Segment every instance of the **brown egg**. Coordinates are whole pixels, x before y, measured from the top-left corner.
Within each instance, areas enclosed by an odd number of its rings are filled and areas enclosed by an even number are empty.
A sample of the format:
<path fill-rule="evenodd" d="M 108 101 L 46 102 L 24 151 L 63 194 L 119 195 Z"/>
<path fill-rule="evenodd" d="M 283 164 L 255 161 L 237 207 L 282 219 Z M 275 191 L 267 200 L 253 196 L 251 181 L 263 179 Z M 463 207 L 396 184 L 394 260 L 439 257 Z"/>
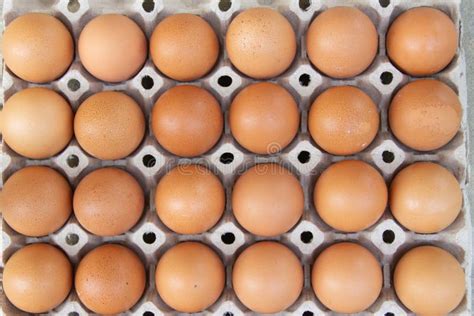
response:
<path fill-rule="evenodd" d="M 243 251 L 236 260 L 233 267 L 232 281 L 234 290 L 239 300 L 248 308 L 254 312 L 259 313 L 278 313 L 284 311 L 298 299 L 302 290 L 304 281 L 303 268 L 298 258 L 290 249 L 283 245 L 272 241 L 263 241 L 252 245 Z"/>
<path fill-rule="evenodd" d="M 376 257 L 368 250 L 364 247 L 351 242 L 341 242 L 333 245 L 325 249 L 316 259 L 312 268 L 311 278 L 313 289 L 318 299 L 328 308 L 332 311 L 339 313 L 349 314 L 363 312 L 373 304 L 378 297 L 381 291 L 383 283 L 383 276 L 381 266 Z"/>
<path fill-rule="evenodd" d="M 258 79 L 265 79 L 275 77 L 279 75 L 288 69 L 295 57 L 297 46 L 295 33 L 292 26 L 286 18 L 277 11 L 270 8 L 265 8 L 261 7 L 248 9 L 242 12 L 233 19 L 228 28 L 226 35 L 226 49 L 230 60 L 235 67 L 246 75 Z"/>
<path fill-rule="evenodd" d="M 3 55 L 6 66 L 17 76 L 24 80 L 36 83 L 44 83 L 52 81 L 56 79 L 66 72 L 72 61 L 74 56 L 74 41 L 69 31 L 60 20 L 48 14 L 36 13 L 28 13 L 17 18 L 8 24 L 3 35 L 2 48 Z"/>
<path fill-rule="evenodd" d="M 448 86 L 440 81 L 431 79 L 424 79 L 415 81 L 409 83 L 399 90 L 392 100 L 389 110 L 389 119 L 390 129 L 398 140 L 407 146 L 420 151 L 429 151 L 438 149 L 447 144 L 455 135 L 459 129 L 461 123 L 462 111 L 459 99 L 455 92 Z"/>
<path fill-rule="evenodd" d="M 224 212 L 225 204 L 225 192 L 222 184 L 218 177 L 205 167 L 198 165 L 179 165 L 173 169 L 162 178 L 156 187 L 155 198 L 156 212 L 162 222 L 169 228 L 175 232 L 181 234 L 199 234 L 205 232 L 214 226 L 219 220 Z"/>
<path fill-rule="evenodd" d="M 390 189 L 390 208 L 393 215 L 402 225 L 409 229 L 418 233 L 436 233 L 448 227 L 457 217 L 461 209 L 463 199 L 459 183 L 453 174 L 445 168 L 437 164 L 429 162 L 419 162 L 410 165 L 398 173 L 392 181 Z"/>
<path fill-rule="evenodd" d="M 4 186 L 2 192 L 1 207 L 3 214 L 3 218 L 8 225 L 19 233 L 27 236 L 38 237 L 47 235 L 56 231 L 63 226 L 70 216 L 72 212 L 72 191 L 68 182 L 60 173 L 51 168 L 43 166 L 30 166 L 19 170 L 9 177 Z"/>
<path fill-rule="evenodd" d="M 191 14 L 176 14 L 167 17 L 156 26 L 150 39 L 150 54 L 154 64 L 163 73 L 174 80 L 185 81 L 190 81 L 198 79 L 207 74 L 215 64 L 219 55 L 219 42 L 216 34 L 208 22 L 199 16 Z"/>
<path fill-rule="evenodd" d="M 98 247 L 89 252 L 80 262 L 77 268 L 75 276 L 75 286 L 76 292 L 81 302 L 89 309 L 93 312 L 99 314 L 116 314 L 124 312 L 128 310 L 136 304 L 141 297 L 144 291 L 146 282 L 146 274 L 144 266 L 142 262 L 136 253 L 124 246 L 116 244 L 106 244 Z"/>
<path fill-rule="evenodd" d="M 333 164 L 323 172 L 317 181 L 315 186 L 313 195 L 316 211 L 325 223 L 337 230 L 345 232 L 356 232 L 361 231 L 375 224 L 382 215 L 387 204 L 387 187 L 383 178 L 379 172 L 372 166 L 362 161 L 354 160 L 345 160 Z"/>
<path fill-rule="evenodd" d="M 326 151 L 335 155 L 351 155 L 359 152 L 363 150 L 372 142 L 376 135 L 378 130 L 380 121 L 377 107 L 370 97 L 360 89 L 350 86 L 340 86 L 330 88 L 317 97 L 311 107 L 308 117 L 308 127 L 311 135 L 315 142 Z"/>
<path fill-rule="evenodd" d="M 118 82 L 128 80 L 140 70 L 146 60 L 147 54 L 147 40 L 142 30 L 133 20 L 126 16 L 117 14 L 104 14 L 96 17 L 86 24 L 80 35 L 78 43 L 78 51 L 81 62 L 88 72 L 100 80 L 111 82 Z"/>
<path fill-rule="evenodd" d="M 133 99 L 124 93 L 113 91 L 104 91 L 95 94 L 86 99 L 77 110 L 74 122 L 74 129 L 76 138 L 80 145 L 86 152 L 95 157 L 104 160 L 114 160 L 124 158 L 132 153 L 140 145 L 145 133 L 145 118 L 141 108 Z"/>
<path fill-rule="evenodd" d="M 241 145 L 250 151 L 259 154 L 273 154 L 283 149 L 293 140 L 297 133 L 300 121 L 298 105 L 292 95 L 284 88 L 280 85 L 268 82 L 260 82 L 262 83 L 251 84 L 238 93 L 230 106 L 229 115 L 230 128 L 233 136 Z"/>
<path fill-rule="evenodd" d="M 156 286 L 158 293 L 165 303 L 178 312 L 190 313 L 194 313 L 202 311 L 206 309 L 217 301 L 223 291 L 225 284 L 225 269 L 221 259 L 210 247 L 198 242 L 181 242 L 164 253 L 164 254 L 159 260 L 156 267 L 155 280 Z"/>
<path fill-rule="evenodd" d="M 62 303 L 67 297 L 72 287 L 73 270 L 71 264 L 65 254 L 57 248 L 48 244 L 39 243 L 25 246 L 13 254 L 6 263 L 3 272 L 3 289 L 8 300 L 18 308 L 27 313 L 47 313 Z"/>
<path fill-rule="evenodd" d="M 365 13 L 358 9 L 353 7 L 333 7 L 323 12 L 316 17 L 308 29 L 306 37 L 306 43 L 308 56 L 312 64 L 322 72 L 327 75 L 334 78 L 348 78 L 356 76 L 360 74 L 368 68 L 373 61 L 377 53 L 378 45 L 378 36 L 377 31 L 372 21 Z"/>
<path fill-rule="evenodd" d="M 73 113 L 70 105 L 61 95 L 52 90 L 45 88 L 35 87 L 25 89 L 16 93 L 7 100 L 3 108 L 2 123 L 2 127 L 3 137 L 8 146 L 21 155 L 33 159 L 43 159 L 51 157 L 55 155 L 64 149 L 70 141 L 73 135 Z"/>
<path fill-rule="evenodd" d="M 440 248 L 432 246 L 421 246 L 408 251 L 398 262 L 395 269 L 393 278 L 394 286 L 397 295 L 400 300 L 408 309 L 417 314 L 424 315 L 446 315 L 453 311 L 461 302 L 465 294 L 465 275 L 463 269 L 455 257 L 448 252 Z"/>
<path fill-rule="evenodd" d="M 271 163 L 259 164 L 249 169 L 241 176 L 237 180 L 233 188 L 232 197 L 232 207 L 235 216 L 240 225 L 251 233 L 260 236 L 276 236 L 284 233 L 290 230 L 299 220 L 303 214 L 304 204 L 304 195 L 303 190 L 299 181 L 289 170 L 280 165 Z"/>
<path fill-rule="evenodd" d="M 386 39 L 387 54 L 393 63 L 404 72 L 414 76 L 428 76 L 436 73 L 444 69 L 451 61 L 456 53 L 458 45 L 458 33 L 456 27 L 450 17 L 443 12 L 437 9 L 428 7 L 417 7 L 404 12 L 395 19 L 389 28 Z"/>
<path fill-rule="evenodd" d="M 160 145 L 173 154 L 178 156 L 187 157 L 191 157 L 198 156 L 207 152 L 217 143 L 221 136 L 223 129 L 223 115 L 219 104 L 215 97 L 205 89 L 190 85 L 179 85 L 168 90 L 159 97 L 152 110 L 152 129 L 154 134 Z"/>
<path fill-rule="evenodd" d="M 80 224 L 90 232 L 100 236 L 110 236 L 119 235 L 129 230 L 137 223 L 141 216 L 144 208 L 144 193 L 142 188 L 136 179 L 127 172 L 121 169 L 112 167 L 98 169 L 90 173 L 79 182 L 74 194 L 73 206 L 75 215 Z"/>

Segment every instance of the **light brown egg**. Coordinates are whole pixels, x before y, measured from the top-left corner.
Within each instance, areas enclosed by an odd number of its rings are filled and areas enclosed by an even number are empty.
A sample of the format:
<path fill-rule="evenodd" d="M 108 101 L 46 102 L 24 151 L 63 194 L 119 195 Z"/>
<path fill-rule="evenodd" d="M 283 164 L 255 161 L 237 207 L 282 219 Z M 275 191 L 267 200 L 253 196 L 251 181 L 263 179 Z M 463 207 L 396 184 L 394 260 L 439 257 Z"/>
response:
<path fill-rule="evenodd" d="M 429 151 L 438 149 L 447 144 L 455 135 L 460 128 L 462 113 L 461 105 L 458 97 L 452 89 L 441 81 L 430 79 L 423 79 L 415 81 L 409 83 L 399 90 L 392 100 L 389 110 L 389 122 L 390 128 L 397 139 L 405 145 L 419 151 Z"/>
<path fill-rule="evenodd" d="M 376 257 L 368 250 L 364 247 L 352 242 L 341 242 L 333 245 L 325 249 L 316 259 L 312 268 L 311 278 L 313 289 L 318 299 L 328 308 L 332 311 L 339 313 L 349 314 L 362 312 L 369 308 L 375 301 L 378 297 L 381 291 L 383 283 L 383 276 L 381 266 Z"/>
<path fill-rule="evenodd" d="M 158 293 L 165 303 L 178 312 L 190 313 L 194 313 L 202 311 L 206 309 L 217 301 L 223 291 L 225 284 L 225 269 L 221 259 L 210 247 L 198 242 L 181 242 L 164 253 L 164 254 L 159 260 L 156 267 L 155 280 L 156 286 Z"/>
<path fill-rule="evenodd" d="M 198 79 L 207 74 L 215 64 L 219 55 L 219 42 L 216 34 L 210 24 L 205 20 L 199 16 L 191 14 L 175 14 L 165 18 L 156 26 L 150 39 L 150 54 L 154 64 L 163 73 L 174 80 L 185 81 L 190 81 Z"/>
<path fill-rule="evenodd" d="M 458 47 L 458 33 L 456 27 L 450 17 L 443 12 L 437 9 L 428 7 L 417 7 L 404 12 L 395 19 L 389 28 L 386 39 L 387 53 L 392 62 L 404 72 L 414 76 L 428 76 L 436 73 L 444 69 L 451 61 L 455 55 Z"/>
<path fill-rule="evenodd" d="M 243 251 L 236 260 L 233 267 L 232 281 L 234 290 L 239 300 L 248 308 L 252 311 L 258 313 L 278 313 L 284 311 L 296 301 L 300 295 L 302 290 L 304 281 L 303 268 L 298 258 L 290 249 L 283 245 L 272 241 L 263 241 L 252 245 Z"/>
<path fill-rule="evenodd" d="M 415 314 L 424 315 L 445 315 L 451 313 L 461 302 L 466 292 L 465 285 L 465 275 L 463 269 L 455 257 L 445 250 L 434 246 L 421 246 L 408 251 L 398 262 L 395 269 L 393 280 L 396 293 L 401 302 L 410 310 Z"/>
<path fill-rule="evenodd" d="M 136 304 L 141 297 L 144 291 L 146 282 L 146 274 L 144 266 L 141 260 L 135 252 L 124 246 L 116 244 L 106 244 L 98 247 L 89 252 L 80 262 L 77 268 L 75 276 L 75 286 L 76 292 L 81 302 L 89 309 L 93 312 L 99 314 L 116 314 L 124 312 L 128 310 Z"/>
<path fill-rule="evenodd" d="M 298 106 L 292 95 L 284 88 L 280 85 L 268 82 L 260 82 L 262 83 L 251 84 L 238 93 L 230 106 L 229 115 L 230 128 L 233 136 L 241 145 L 250 151 L 259 154 L 273 154 L 285 148 L 294 138 L 298 130 L 300 119 Z"/>
<path fill-rule="evenodd" d="M 146 60 L 147 54 L 147 40 L 142 30 L 133 20 L 126 16 L 117 14 L 104 14 L 96 17 L 86 24 L 80 35 L 78 43 L 78 51 L 81 62 L 88 72 L 100 80 L 111 82 L 118 82 L 128 80 L 140 70 Z"/>
<path fill-rule="evenodd" d="M 95 94 L 86 99 L 77 110 L 74 121 L 74 129 L 76 138 L 80 145 L 86 152 L 95 157 L 104 160 L 114 160 L 124 158 L 132 153 L 140 144 L 145 134 L 145 118 L 141 108 L 132 98 L 122 92 L 110 91 L 104 91 Z"/>
<path fill-rule="evenodd" d="M 62 303 L 67 297 L 72 287 L 73 271 L 72 266 L 65 254 L 57 248 L 48 244 L 40 243 L 25 246 L 13 254 L 6 263 L 3 272 L 3 289 L 8 300 L 14 305 L 21 310 L 28 313 L 47 313 Z"/>
<path fill-rule="evenodd" d="M 272 163 L 259 164 L 249 169 L 241 176 L 237 180 L 233 188 L 232 197 L 232 208 L 235 216 L 240 225 L 253 234 L 261 236 L 276 236 L 284 233 L 290 230 L 299 220 L 303 214 L 304 204 L 304 195 L 303 190 L 299 181 L 289 170 L 280 165 Z"/>
<path fill-rule="evenodd" d="M 335 155 L 351 155 L 359 152 L 363 150 L 372 142 L 376 135 L 378 130 L 380 121 L 377 107 L 370 97 L 360 89 L 350 86 L 340 86 L 330 88 L 317 97 L 311 107 L 308 117 L 308 127 L 311 135 L 315 142 L 326 151 Z"/>
<path fill-rule="evenodd" d="M 51 168 L 43 166 L 30 166 L 19 170 L 9 177 L 4 186 L 2 192 L 1 207 L 3 214 L 3 218 L 8 225 L 19 233 L 28 236 L 38 237 L 47 235 L 56 231 L 63 226 L 70 216 L 72 212 L 72 190 L 67 180 L 58 172 Z"/>
<path fill-rule="evenodd" d="M 235 67 L 247 76 L 257 79 L 265 79 L 275 77 L 279 75 L 288 69 L 295 57 L 297 46 L 295 33 L 292 26 L 286 18 L 277 11 L 270 8 L 261 7 L 248 9 L 242 12 L 233 19 L 228 28 L 226 35 L 226 49 L 230 60 Z"/>
<path fill-rule="evenodd" d="M 392 181 L 390 189 L 390 208 L 393 215 L 402 225 L 409 229 L 418 233 L 436 233 L 448 227 L 457 217 L 461 209 L 463 199 L 459 183 L 453 174 L 445 168 L 437 164 L 429 162 L 418 162 L 408 166 L 399 172 Z"/>
<path fill-rule="evenodd" d="M 8 24 L 3 35 L 2 48 L 3 55 L 6 66 L 17 76 L 24 80 L 36 83 L 43 83 L 52 81 L 56 79 L 66 72 L 72 61 L 74 56 L 74 41 L 69 31 L 60 20 L 48 14 L 36 13 L 28 13 L 17 18 Z"/>
<path fill-rule="evenodd" d="M 124 233 L 133 227 L 139 220 L 143 212 L 145 199 L 143 189 L 135 178 L 127 172 L 121 169 L 111 167 L 98 169 L 90 173 L 80 181 L 74 193 L 73 207 L 75 215 L 80 224 L 91 233 L 101 236 L 112 236 Z"/>
<path fill-rule="evenodd" d="M 323 172 L 317 181 L 314 189 L 313 198 L 316 210 L 322 220 L 334 229 L 345 232 L 356 232 L 361 231 L 375 224 L 382 215 L 387 204 L 388 194 L 387 187 L 383 178 L 379 172 L 372 166 L 362 161 L 354 160 L 345 160 L 333 164 Z"/>
<path fill-rule="evenodd" d="M 162 222 L 169 228 L 175 232 L 181 234 L 199 234 L 205 232 L 214 226 L 219 220 L 224 212 L 225 204 L 225 192 L 222 184 L 218 177 L 205 167 L 198 165 L 179 165 L 166 174 L 159 182 L 155 191 L 155 204 L 157 214 Z"/>
<path fill-rule="evenodd" d="M 173 154 L 178 156 L 187 157 L 192 157 L 201 155 L 207 152 L 217 143 L 221 136 L 223 129 L 223 115 L 219 104 L 215 97 L 205 89 L 190 85 L 179 85 L 168 90 L 160 96 L 153 107 L 151 116 L 153 132 L 160 145 Z"/>
<path fill-rule="evenodd" d="M 3 137 L 8 146 L 21 155 L 33 159 L 43 159 L 51 157 L 55 155 L 64 149 L 70 141 L 73 135 L 73 113 L 70 105 L 61 95 L 54 91 L 46 88 L 35 87 L 22 90 L 16 93 L 7 100 L 2 111 L 2 127 Z"/>
<path fill-rule="evenodd" d="M 306 44 L 308 56 L 312 64 L 319 70 L 330 77 L 337 78 L 348 78 L 356 76 L 360 74 L 368 68 L 373 61 L 377 53 L 378 45 L 378 36 L 377 31 L 372 21 L 365 13 L 358 9 L 353 7 L 333 7 L 323 12 L 316 17 L 308 29 L 306 37 Z"/>

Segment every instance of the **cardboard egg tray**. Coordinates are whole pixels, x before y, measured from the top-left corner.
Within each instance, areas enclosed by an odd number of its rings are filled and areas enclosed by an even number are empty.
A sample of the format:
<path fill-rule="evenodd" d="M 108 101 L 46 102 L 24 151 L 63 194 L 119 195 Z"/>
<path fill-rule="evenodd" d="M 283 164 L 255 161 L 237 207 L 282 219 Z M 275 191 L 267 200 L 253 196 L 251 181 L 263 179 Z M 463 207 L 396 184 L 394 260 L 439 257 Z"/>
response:
<path fill-rule="evenodd" d="M 92 235 L 82 228 L 74 216 L 56 233 L 40 238 L 31 238 L 20 235 L 3 222 L 3 257 L 4 263 L 17 250 L 26 244 L 36 242 L 50 242 L 63 249 L 75 266 L 88 251 L 103 243 L 112 242 L 124 244 L 136 251 L 147 265 L 148 280 L 146 292 L 129 314 L 149 316 L 175 313 L 163 303 L 155 289 L 154 272 L 157 260 L 170 247 L 183 240 L 199 240 L 216 250 L 226 265 L 227 280 L 224 294 L 204 314 L 233 316 L 254 314 L 239 302 L 232 289 L 231 274 L 233 262 L 246 246 L 262 239 L 246 232 L 235 220 L 231 207 L 232 186 L 239 174 L 257 163 L 278 162 L 292 170 L 301 182 L 305 193 L 305 209 L 303 217 L 291 231 L 274 239 L 290 247 L 301 260 L 304 267 L 305 280 L 304 289 L 298 300 L 284 313 L 305 316 L 331 314 L 316 298 L 311 287 L 310 276 L 311 266 L 317 256 L 325 247 L 342 240 L 356 241 L 371 250 L 383 266 L 384 282 L 382 293 L 367 312 L 377 315 L 404 315 L 410 313 L 397 298 L 391 283 L 395 263 L 408 249 L 421 244 L 433 244 L 449 250 L 459 261 L 465 270 L 467 292 L 462 302 L 452 313 L 471 315 L 471 224 L 466 188 L 468 168 L 467 161 L 467 109 L 464 54 L 461 45 L 455 58 L 445 70 L 433 77 L 445 82 L 459 94 L 463 109 L 462 126 L 454 139 L 440 150 L 426 153 L 416 152 L 399 143 L 389 131 L 387 120 L 387 111 L 391 98 L 398 89 L 414 79 L 400 72 L 390 63 L 385 53 L 385 36 L 388 26 L 397 16 L 408 8 L 425 5 L 439 8 L 449 15 L 461 31 L 460 0 L 334 0 L 330 1 L 318 0 L 131 0 L 127 1 L 111 0 L 46 0 L 24 1 L 5 0 L 3 14 L 5 26 L 18 16 L 32 11 L 49 13 L 59 18 L 70 30 L 76 40 L 86 23 L 96 16 L 106 13 L 118 13 L 127 15 L 139 24 L 149 38 L 156 24 L 170 14 L 186 12 L 200 15 L 210 23 L 218 35 L 221 45 L 220 57 L 214 69 L 203 78 L 191 83 L 209 90 L 219 101 L 226 117 L 224 134 L 217 145 L 205 155 L 192 159 L 179 158 L 168 153 L 157 143 L 148 125 L 145 139 L 136 151 L 125 159 L 114 161 L 102 161 L 89 156 L 74 139 L 65 150 L 53 158 L 45 160 L 30 160 L 20 156 L 3 143 L 1 160 L 2 182 L 17 170 L 29 165 L 50 165 L 66 176 L 74 189 L 82 178 L 94 169 L 114 165 L 127 170 L 137 178 L 145 190 L 146 205 L 142 218 L 132 230 L 123 235 L 104 238 Z M 312 202 L 312 192 L 318 175 L 332 163 L 344 159 L 361 159 L 376 167 L 383 175 L 388 184 L 398 170 L 416 161 L 436 161 L 451 170 L 460 182 L 464 193 L 463 210 L 454 223 L 441 233 L 427 235 L 417 234 L 406 230 L 393 219 L 388 208 L 381 219 L 373 226 L 363 232 L 347 234 L 334 231 L 319 218 Z M 293 25 L 298 41 L 298 51 L 295 61 L 284 74 L 271 80 L 286 87 L 297 101 L 301 112 L 301 122 L 298 135 L 292 143 L 280 153 L 272 156 L 258 156 L 243 149 L 231 136 L 227 118 L 229 106 L 233 98 L 242 88 L 255 81 L 243 75 L 231 65 L 224 48 L 224 39 L 227 27 L 234 16 L 244 9 L 257 6 L 269 6 L 281 12 Z M 376 25 L 379 35 L 379 52 L 373 64 L 361 75 L 349 80 L 334 80 L 318 73 L 308 60 L 305 50 L 305 32 L 314 17 L 332 5 L 355 6 L 365 12 Z M 197 163 L 205 165 L 216 173 L 225 185 L 227 200 L 225 213 L 216 226 L 206 233 L 198 235 L 179 235 L 172 232 L 161 223 L 155 212 L 154 201 L 154 188 L 162 176 L 173 167 L 184 163 Z M 324 152 L 312 141 L 307 128 L 307 112 L 315 97 L 330 86 L 355 85 L 370 95 L 378 106 L 381 114 L 381 126 L 374 142 L 361 153 L 348 157 L 333 156 Z M 134 78 L 119 84 L 104 83 L 91 76 L 82 66 L 77 55 L 70 68 L 60 79 L 45 85 L 59 92 L 68 99 L 74 110 L 90 95 L 103 90 L 123 91 L 139 102 L 149 122 L 151 109 L 159 95 L 177 83 L 159 73 L 149 58 L 144 66 Z M 61 315 L 86 315 L 90 312 L 81 304 L 73 289 L 67 300 L 52 312 Z M 4 68 L 3 75 L 3 91 L 5 100 L 19 90 L 36 85 L 20 80 Z M 2 294 L 2 307 L 5 314 L 21 314 Z"/>

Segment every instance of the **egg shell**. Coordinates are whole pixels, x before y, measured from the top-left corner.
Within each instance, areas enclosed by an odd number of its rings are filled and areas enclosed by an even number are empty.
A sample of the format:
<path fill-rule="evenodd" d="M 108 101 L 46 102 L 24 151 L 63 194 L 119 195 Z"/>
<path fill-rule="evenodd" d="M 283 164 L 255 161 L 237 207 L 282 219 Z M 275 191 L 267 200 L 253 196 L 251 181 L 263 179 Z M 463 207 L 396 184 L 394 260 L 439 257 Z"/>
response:
<path fill-rule="evenodd" d="M 278 313 L 285 310 L 297 300 L 302 290 L 304 279 L 302 266 L 297 256 L 287 247 L 279 243 L 271 241 L 258 242 L 245 249 L 237 258 L 234 264 L 232 274 L 232 282 L 234 290 L 239 300 L 248 308 L 254 312 L 259 313 Z"/>
<path fill-rule="evenodd" d="M 167 251 L 160 259 L 157 264 L 155 276 L 155 281 L 157 290 L 160 296 L 170 307 L 179 312 L 192 313 L 203 311 L 217 301 L 223 291 L 225 284 L 225 269 L 221 259 L 210 247 L 198 242 L 184 242 L 178 244 Z"/>
<path fill-rule="evenodd" d="M 124 312 L 133 307 L 141 297 L 144 291 L 146 282 L 146 274 L 144 266 L 141 260 L 135 252 L 124 246 L 116 244 L 104 244 L 92 250 L 80 261 L 75 274 L 75 286 L 76 292 L 81 302 L 89 309 L 93 312 L 99 314 L 116 314 Z"/>
<path fill-rule="evenodd" d="M 432 246 L 421 246 L 412 249 L 402 256 L 396 265 L 393 277 L 393 282 L 396 293 L 401 302 L 411 311 L 419 315 L 446 315 L 453 311 L 461 302 L 465 294 L 465 277 L 463 269 L 455 257 L 445 250 L 441 248 Z"/>
<path fill-rule="evenodd" d="M 38 237 L 47 235 L 56 231 L 63 226 L 70 216 L 72 212 L 72 190 L 67 180 L 58 172 L 51 168 L 44 166 L 28 166 L 16 172 L 8 178 L 3 188 L 1 202 L 1 206 L 3 218 L 8 225 L 19 233 L 27 236 Z"/>
<path fill-rule="evenodd" d="M 56 79 L 66 72 L 72 62 L 74 55 L 74 41 L 69 31 L 63 23 L 58 19 L 50 15 L 41 13 L 28 13 L 18 17 L 8 24 L 3 35 L 2 46 L 3 57 L 6 65 L 14 74 L 24 80 L 36 83 L 44 83 L 52 81 Z"/>
<path fill-rule="evenodd" d="M 390 105 L 388 114 L 390 129 L 397 139 L 405 145 L 419 151 L 429 151 L 439 149 L 448 143 L 455 135 L 460 127 L 462 115 L 462 108 L 458 97 L 454 91 L 447 85 L 440 81 L 432 79 L 422 79 L 409 83 L 400 89 L 393 98 Z"/>
<path fill-rule="evenodd" d="M 24 312 L 31 313 L 47 313 L 59 305 L 67 298 L 72 287 L 73 271 L 71 263 L 63 252 L 57 248 L 48 244 L 42 243 L 38 243 L 25 246 L 13 254 L 6 263 L 3 272 L 3 290 L 9 301 Z"/>
<path fill-rule="evenodd" d="M 303 214 L 304 204 L 304 195 L 302 187 L 297 178 L 287 169 L 280 165 L 271 163 L 259 164 L 249 169 L 239 177 L 234 185 L 232 193 L 232 208 L 236 219 L 246 230 L 255 235 L 268 237 L 282 234 L 290 230 L 299 220 Z"/>
<path fill-rule="evenodd" d="M 262 82 L 249 85 L 239 92 L 232 102 L 229 112 L 229 118 L 230 128 L 233 136 L 243 147 L 252 152 L 259 154 L 272 154 L 280 151 L 286 147 L 294 138 L 298 131 L 300 120 L 300 116 L 298 106 L 292 95 L 284 88 L 278 84 L 267 82 Z"/>

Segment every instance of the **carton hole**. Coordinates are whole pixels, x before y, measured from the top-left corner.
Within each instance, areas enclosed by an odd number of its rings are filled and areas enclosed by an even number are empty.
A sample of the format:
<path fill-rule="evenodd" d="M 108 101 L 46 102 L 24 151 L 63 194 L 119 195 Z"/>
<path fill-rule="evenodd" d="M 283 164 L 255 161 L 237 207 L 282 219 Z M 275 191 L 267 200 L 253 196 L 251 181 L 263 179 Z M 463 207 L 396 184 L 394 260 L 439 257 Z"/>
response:
<path fill-rule="evenodd" d="M 219 159 L 222 164 L 228 164 L 232 163 L 234 159 L 234 155 L 233 154 L 229 152 L 226 152 L 222 154 Z"/>
<path fill-rule="evenodd" d="M 142 237 L 144 242 L 147 244 L 152 244 L 156 241 L 156 237 L 155 233 L 151 232 L 145 232 Z"/>
<path fill-rule="evenodd" d="M 80 4 L 78 0 L 69 0 L 67 7 L 68 11 L 72 13 L 74 13 L 78 11 L 80 7 Z"/>
<path fill-rule="evenodd" d="M 383 151 L 382 156 L 382 160 L 386 163 L 391 163 L 393 162 L 395 158 L 394 154 L 390 151 Z"/>
<path fill-rule="evenodd" d="M 303 316 L 314 316 L 314 313 L 310 311 L 304 311 L 302 315 Z"/>
<path fill-rule="evenodd" d="M 311 5 L 311 0 L 299 0 L 299 6 L 301 10 L 305 11 L 309 10 L 308 9 Z M 306 314 L 305 316 L 307 316 Z"/>
<path fill-rule="evenodd" d="M 77 312 L 70 312 L 69 311 L 68 316 L 79 316 L 79 313 Z"/>
<path fill-rule="evenodd" d="M 156 159 L 153 155 L 149 154 L 145 154 L 147 155 L 143 156 L 142 161 L 143 165 L 147 168 L 151 168 L 155 166 L 156 164 Z"/>
<path fill-rule="evenodd" d="M 232 4 L 232 1 L 230 0 L 220 0 L 218 4 L 219 10 L 223 11 L 221 12 L 225 12 L 227 11 L 231 8 Z"/>
<path fill-rule="evenodd" d="M 76 245 L 79 241 L 79 236 L 77 234 L 73 233 L 68 233 L 70 234 L 66 235 L 65 240 L 68 245 L 72 246 Z"/>
<path fill-rule="evenodd" d="M 154 0 L 144 0 L 142 4 L 142 6 L 144 10 L 144 11 L 148 12 L 152 12 L 154 9 L 155 5 Z"/>
<path fill-rule="evenodd" d="M 225 316 L 233 316 L 233 313 L 231 312 L 226 312 L 222 315 Z"/>
<path fill-rule="evenodd" d="M 235 235 L 233 233 L 229 232 L 228 232 L 221 235 L 221 240 L 224 244 L 229 245 L 231 245 L 235 240 Z"/>
<path fill-rule="evenodd" d="M 149 311 L 146 311 L 141 315 L 146 316 L 155 316 L 155 314 L 154 313 Z"/>
<path fill-rule="evenodd" d="M 382 235 L 383 241 L 388 244 L 392 244 L 395 239 L 395 233 L 391 230 L 385 230 Z"/>
<path fill-rule="evenodd" d="M 303 164 L 308 163 L 311 157 L 310 153 L 307 151 L 304 150 L 300 152 L 297 157 L 298 161 Z"/>
<path fill-rule="evenodd" d="M 67 83 L 68 88 L 73 92 L 74 92 L 80 89 L 80 82 L 76 79 L 70 79 Z"/>
<path fill-rule="evenodd" d="M 388 312 L 383 315 L 387 316 L 395 316 L 395 314 L 391 312 Z"/>
<path fill-rule="evenodd" d="M 305 231 L 300 234 L 300 239 L 303 243 L 307 244 L 311 242 L 313 238 L 313 234 L 309 231 Z"/>
<path fill-rule="evenodd" d="M 72 154 L 67 157 L 67 165 L 71 168 L 76 168 L 79 164 L 79 159 L 77 155 Z"/>
<path fill-rule="evenodd" d="M 390 4 L 390 0 L 379 0 L 379 4 L 384 8 L 388 7 Z"/>
<path fill-rule="evenodd" d="M 229 87 L 232 83 L 232 79 L 231 77 L 227 75 L 224 75 L 218 78 L 218 84 L 222 87 Z"/>
<path fill-rule="evenodd" d="M 393 80 L 393 74 L 391 72 L 385 71 L 380 75 L 380 79 L 383 85 L 389 85 Z"/>
<path fill-rule="evenodd" d="M 154 85 L 154 81 L 153 80 L 150 76 L 146 75 L 143 77 L 142 78 L 141 83 L 142 87 L 146 90 L 150 90 Z"/>
<path fill-rule="evenodd" d="M 309 86 L 310 82 L 311 82 L 311 78 L 309 74 L 305 73 L 302 73 L 299 78 L 299 82 L 301 86 L 305 87 Z"/>

